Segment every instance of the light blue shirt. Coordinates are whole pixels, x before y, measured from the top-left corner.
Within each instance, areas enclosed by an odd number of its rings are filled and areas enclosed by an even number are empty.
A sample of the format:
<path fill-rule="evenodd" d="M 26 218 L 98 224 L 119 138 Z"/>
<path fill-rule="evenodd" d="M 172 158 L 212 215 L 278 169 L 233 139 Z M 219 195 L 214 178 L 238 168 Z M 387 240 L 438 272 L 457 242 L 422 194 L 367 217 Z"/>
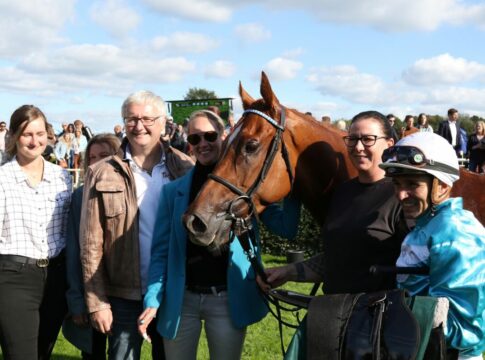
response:
<path fill-rule="evenodd" d="M 435 297 L 447 297 L 450 305 L 445 333 L 448 347 L 460 350 L 460 355 L 471 356 L 481 355 L 485 348 L 485 229 L 472 213 L 463 209 L 462 198 L 451 198 L 436 206 L 436 210 L 433 214 L 429 211 L 417 219 L 416 226 L 407 236 L 402 244 L 400 256 L 397 261 L 397 266 L 410 267 L 420 267 L 427 266 L 431 269 L 429 276 L 415 275 L 399 275 L 397 279 L 399 287 L 409 290 L 412 295 L 427 295 Z"/>

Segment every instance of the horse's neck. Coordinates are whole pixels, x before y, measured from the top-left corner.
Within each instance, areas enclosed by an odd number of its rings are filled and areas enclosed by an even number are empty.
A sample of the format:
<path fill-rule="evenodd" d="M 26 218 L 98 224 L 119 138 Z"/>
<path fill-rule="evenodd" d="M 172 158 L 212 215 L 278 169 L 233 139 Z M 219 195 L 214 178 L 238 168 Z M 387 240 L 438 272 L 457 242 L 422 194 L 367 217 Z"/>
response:
<path fill-rule="evenodd" d="M 334 187 L 355 175 L 355 170 L 351 165 L 345 147 L 338 131 L 306 119 L 296 119 L 288 127 L 292 137 L 293 147 L 295 154 L 293 158 L 295 170 L 295 180 L 294 189 L 295 193 L 317 221 L 323 223 Z"/>

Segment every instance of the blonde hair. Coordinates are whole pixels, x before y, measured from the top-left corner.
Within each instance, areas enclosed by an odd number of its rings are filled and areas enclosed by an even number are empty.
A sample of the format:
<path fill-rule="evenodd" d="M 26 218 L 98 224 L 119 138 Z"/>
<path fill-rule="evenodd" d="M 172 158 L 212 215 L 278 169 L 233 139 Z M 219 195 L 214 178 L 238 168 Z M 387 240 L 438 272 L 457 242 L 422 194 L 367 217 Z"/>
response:
<path fill-rule="evenodd" d="M 187 126 L 188 130 L 190 130 L 190 124 L 194 119 L 198 117 L 202 117 L 208 119 L 212 124 L 220 135 L 224 133 L 225 126 L 223 121 L 220 116 L 217 115 L 217 114 L 212 111 L 208 110 L 197 110 L 191 114 Z"/>

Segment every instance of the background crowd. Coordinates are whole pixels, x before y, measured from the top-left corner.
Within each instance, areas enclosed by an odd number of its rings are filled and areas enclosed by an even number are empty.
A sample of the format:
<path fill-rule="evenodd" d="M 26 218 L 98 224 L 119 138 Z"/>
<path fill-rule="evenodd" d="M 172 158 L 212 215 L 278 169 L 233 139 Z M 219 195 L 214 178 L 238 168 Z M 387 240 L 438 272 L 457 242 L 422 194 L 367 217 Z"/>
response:
<path fill-rule="evenodd" d="M 485 155 L 485 122 L 479 118 L 473 117 L 470 121 L 467 117 L 468 127 L 472 129 L 467 131 L 463 125 L 458 110 L 452 108 L 448 110 L 447 119 L 441 121 L 438 116 L 433 116 L 434 128 L 429 119 L 429 115 L 421 113 L 417 117 L 407 114 L 402 121 L 392 114 L 388 114 L 387 118 L 391 125 L 392 136 L 395 142 L 404 137 L 417 132 L 433 132 L 445 138 L 455 149 L 462 165 L 466 166 L 471 172 L 484 173 Z M 94 134 L 92 130 L 80 120 L 76 120 L 72 123 L 62 123 L 62 130 L 56 134 L 50 123 L 48 131 L 48 144 L 43 155 L 45 159 L 67 169 L 82 169 L 82 163 L 87 144 Z M 190 147 L 187 141 L 187 128 L 188 118 L 181 123 L 176 123 L 168 113 L 165 128 L 165 133 L 162 140 L 171 146 L 185 153 L 190 155 Z M 6 162 L 5 149 L 5 144 L 8 128 L 5 121 L 0 121 L 0 164 Z M 344 131 L 348 128 L 348 121 L 341 119 L 333 122 L 329 116 L 322 116 L 321 123 L 334 126 Z M 124 126 L 117 124 L 114 128 L 113 132 L 121 141 L 125 135 Z M 226 134 L 234 126 L 233 122 L 225 127 Z M 218 109 L 214 106 L 211 110 L 218 114 Z M 311 112 L 306 114 L 312 116 Z"/>

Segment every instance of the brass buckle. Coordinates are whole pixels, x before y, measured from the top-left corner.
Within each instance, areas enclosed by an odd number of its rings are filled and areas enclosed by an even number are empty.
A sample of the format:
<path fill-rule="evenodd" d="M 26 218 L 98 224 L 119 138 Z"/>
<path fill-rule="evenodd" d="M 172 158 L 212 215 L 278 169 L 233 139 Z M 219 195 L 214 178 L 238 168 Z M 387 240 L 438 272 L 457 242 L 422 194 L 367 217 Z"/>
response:
<path fill-rule="evenodd" d="M 43 259 L 38 259 L 36 260 L 36 264 L 39 268 L 43 268 L 48 266 L 49 264 L 49 259 L 47 258 Z"/>

